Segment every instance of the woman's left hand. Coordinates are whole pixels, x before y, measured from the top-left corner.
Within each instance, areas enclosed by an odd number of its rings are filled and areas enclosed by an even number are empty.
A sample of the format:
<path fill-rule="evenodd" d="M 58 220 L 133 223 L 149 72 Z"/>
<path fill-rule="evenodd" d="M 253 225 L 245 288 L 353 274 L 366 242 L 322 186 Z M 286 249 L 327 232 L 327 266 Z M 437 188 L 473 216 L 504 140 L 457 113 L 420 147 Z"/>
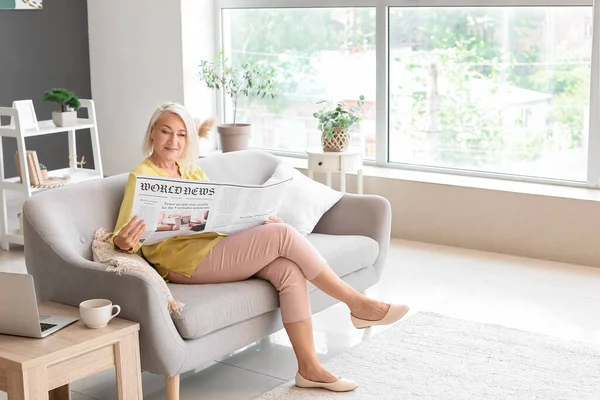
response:
<path fill-rule="evenodd" d="M 279 223 L 283 223 L 283 219 L 278 217 L 272 216 L 264 222 L 266 223 L 264 224 Z"/>

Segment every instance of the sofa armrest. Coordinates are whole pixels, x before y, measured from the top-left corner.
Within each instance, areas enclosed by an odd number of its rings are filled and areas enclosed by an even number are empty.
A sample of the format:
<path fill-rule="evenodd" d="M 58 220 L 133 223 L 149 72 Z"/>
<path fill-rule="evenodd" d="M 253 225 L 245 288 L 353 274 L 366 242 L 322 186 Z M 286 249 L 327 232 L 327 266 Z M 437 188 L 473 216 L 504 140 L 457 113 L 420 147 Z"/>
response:
<path fill-rule="evenodd" d="M 72 251 L 67 243 L 42 236 L 30 222 L 25 208 L 23 221 L 24 225 L 25 259 L 28 272 L 34 277 L 37 297 L 39 302 L 52 301 L 76 307 L 84 300 L 94 298 L 105 298 L 122 307 L 119 317 L 140 323 L 140 348 L 142 369 L 151 372 L 167 376 L 177 375 L 185 360 L 185 343 L 177 331 L 168 311 L 167 303 L 158 286 L 150 278 L 137 272 L 126 272 L 121 275 L 106 271 L 106 265 L 90 261 Z"/>
<path fill-rule="evenodd" d="M 382 270 L 385 263 L 390 242 L 391 230 L 391 205 L 386 198 L 375 195 L 345 194 L 328 212 L 324 214 L 314 230 L 315 233 L 338 235 L 358 235 L 370 237 L 379 243 L 379 254 L 374 264 L 378 280 L 381 276 Z"/>

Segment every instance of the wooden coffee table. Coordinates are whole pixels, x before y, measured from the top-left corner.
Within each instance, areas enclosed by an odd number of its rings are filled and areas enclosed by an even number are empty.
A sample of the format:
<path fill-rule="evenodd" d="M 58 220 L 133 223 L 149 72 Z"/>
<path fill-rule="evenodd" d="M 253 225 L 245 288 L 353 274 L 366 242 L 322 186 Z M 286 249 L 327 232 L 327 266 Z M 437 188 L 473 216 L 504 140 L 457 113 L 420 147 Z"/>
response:
<path fill-rule="evenodd" d="M 8 392 L 8 400 L 70 400 L 69 383 L 115 366 L 116 371 L 118 399 L 123 400 L 142 400 L 141 372 L 138 337 L 139 324 L 114 317 L 106 327 L 98 329 L 88 329 L 81 320 L 42 339 L 25 338 L 0 334 L 0 391 Z M 49 302 L 40 304 L 40 313 L 79 317 L 79 312 L 77 308 Z"/>

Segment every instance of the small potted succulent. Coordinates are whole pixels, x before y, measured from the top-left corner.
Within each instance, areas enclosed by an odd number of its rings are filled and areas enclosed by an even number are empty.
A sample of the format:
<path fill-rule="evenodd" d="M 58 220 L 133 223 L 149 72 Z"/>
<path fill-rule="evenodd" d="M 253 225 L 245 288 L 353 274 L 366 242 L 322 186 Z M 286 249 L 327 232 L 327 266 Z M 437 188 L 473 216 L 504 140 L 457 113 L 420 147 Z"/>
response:
<path fill-rule="evenodd" d="M 52 115 L 52 119 L 56 127 L 62 127 L 76 125 L 77 121 L 77 111 L 81 106 L 78 97 L 71 91 L 61 88 L 57 88 L 48 91 L 44 93 L 43 98 L 44 101 L 57 102 L 60 106 L 60 111 L 53 111 Z"/>
<path fill-rule="evenodd" d="M 243 150 L 248 147 L 251 131 L 251 125 L 247 123 L 238 123 L 237 115 L 238 100 L 242 97 L 257 97 L 261 98 L 268 97 L 274 98 L 277 91 L 275 83 L 275 72 L 273 68 L 265 64 L 254 61 L 233 66 L 228 65 L 223 52 L 221 52 L 219 61 L 214 63 L 204 60 L 200 64 L 199 79 L 210 89 L 222 89 L 231 99 L 233 103 L 233 119 L 232 123 L 221 124 L 217 126 L 223 152 Z"/>
<path fill-rule="evenodd" d="M 313 116 L 318 119 L 318 127 L 321 132 L 321 144 L 324 152 L 342 152 L 348 149 L 350 141 L 350 135 L 348 131 L 353 125 L 357 124 L 362 120 L 362 116 L 358 113 L 362 108 L 365 96 L 361 95 L 358 100 L 356 106 L 352 107 L 348 110 L 344 109 L 344 103 L 340 100 L 333 109 L 323 109 L 314 113 Z M 325 102 L 321 101 L 318 104 Z"/>
<path fill-rule="evenodd" d="M 43 180 L 46 181 L 48 178 L 47 172 L 47 167 L 45 164 L 39 163 L 39 166 Z"/>

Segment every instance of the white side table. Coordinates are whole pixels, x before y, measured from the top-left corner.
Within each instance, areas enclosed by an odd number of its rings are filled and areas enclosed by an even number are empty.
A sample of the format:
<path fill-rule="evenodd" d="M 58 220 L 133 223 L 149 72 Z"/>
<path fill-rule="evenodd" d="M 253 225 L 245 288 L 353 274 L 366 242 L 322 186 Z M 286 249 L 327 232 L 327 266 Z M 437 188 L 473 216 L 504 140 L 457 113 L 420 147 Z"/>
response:
<path fill-rule="evenodd" d="M 357 172 L 357 187 L 359 195 L 363 193 L 363 176 L 362 171 L 363 167 L 362 150 L 357 147 L 349 147 L 345 152 L 325 152 L 321 149 L 310 150 L 306 151 L 308 155 L 308 175 L 312 180 L 315 172 L 325 172 L 327 177 L 327 186 L 331 187 L 332 173 L 336 172 L 340 172 L 340 188 L 342 193 L 346 193 L 346 172 Z"/>

